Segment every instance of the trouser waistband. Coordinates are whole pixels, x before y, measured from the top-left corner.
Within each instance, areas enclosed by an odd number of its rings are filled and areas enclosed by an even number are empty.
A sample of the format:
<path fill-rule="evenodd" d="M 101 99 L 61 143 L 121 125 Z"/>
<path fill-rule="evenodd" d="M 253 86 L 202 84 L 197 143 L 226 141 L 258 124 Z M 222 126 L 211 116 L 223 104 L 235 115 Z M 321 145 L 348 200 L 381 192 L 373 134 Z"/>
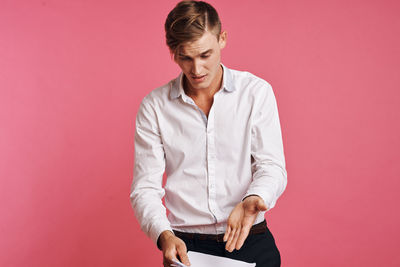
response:
<path fill-rule="evenodd" d="M 183 238 L 191 240 L 197 239 L 198 240 L 211 240 L 219 242 L 223 242 L 223 240 L 224 234 L 219 234 L 215 235 L 211 234 L 189 233 L 173 230 L 176 236 L 180 238 Z M 263 222 L 257 224 L 252 226 L 249 232 L 249 235 L 257 234 L 266 232 L 267 226 L 265 219 Z"/>

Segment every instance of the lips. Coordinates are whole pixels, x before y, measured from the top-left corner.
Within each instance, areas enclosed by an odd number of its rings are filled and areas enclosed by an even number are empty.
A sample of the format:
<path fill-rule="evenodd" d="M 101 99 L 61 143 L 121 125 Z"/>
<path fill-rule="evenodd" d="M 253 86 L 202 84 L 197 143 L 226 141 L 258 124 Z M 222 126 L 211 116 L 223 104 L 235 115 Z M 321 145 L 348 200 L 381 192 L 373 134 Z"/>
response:
<path fill-rule="evenodd" d="M 203 75 L 201 76 L 191 76 L 194 81 L 196 82 L 200 82 L 204 80 L 207 75 Z"/>

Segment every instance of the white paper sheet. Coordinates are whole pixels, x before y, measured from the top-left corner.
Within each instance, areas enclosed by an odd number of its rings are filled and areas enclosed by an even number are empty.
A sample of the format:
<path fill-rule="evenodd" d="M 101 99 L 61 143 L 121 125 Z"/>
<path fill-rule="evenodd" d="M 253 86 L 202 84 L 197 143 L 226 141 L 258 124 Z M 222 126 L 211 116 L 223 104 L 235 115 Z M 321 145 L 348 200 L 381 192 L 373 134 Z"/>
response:
<path fill-rule="evenodd" d="M 245 262 L 222 257 L 215 256 L 201 253 L 190 251 L 189 250 L 188 255 L 191 265 L 190 267 L 245 267 L 253 267 L 257 264 L 253 263 L 249 263 Z M 179 267 L 187 267 L 181 263 L 177 262 L 172 266 Z"/>

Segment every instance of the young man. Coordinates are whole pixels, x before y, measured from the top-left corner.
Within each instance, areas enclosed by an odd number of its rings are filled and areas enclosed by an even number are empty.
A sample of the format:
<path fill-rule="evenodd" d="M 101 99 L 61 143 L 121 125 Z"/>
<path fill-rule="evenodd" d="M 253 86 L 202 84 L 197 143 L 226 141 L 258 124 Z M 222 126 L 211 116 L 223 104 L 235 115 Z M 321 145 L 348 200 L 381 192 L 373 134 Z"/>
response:
<path fill-rule="evenodd" d="M 167 84 L 154 90 L 143 99 L 136 117 L 134 178 L 130 197 L 133 208 L 143 230 L 163 252 L 164 266 L 171 266 L 174 259 L 190 266 L 186 250 L 190 250 L 256 263 L 258 267 L 280 266 L 280 253 L 264 219 L 264 213 L 275 206 L 277 200 L 286 187 L 287 179 L 278 111 L 273 91 L 267 82 L 249 73 L 232 70 L 220 63 L 220 51 L 225 47 L 227 35 L 225 31 L 221 32 L 221 24 L 217 13 L 211 5 L 200 1 L 182 1 L 168 15 L 165 25 L 167 44 L 182 72 L 178 77 Z M 162 188 L 162 177 L 165 171 L 167 176 L 166 185 Z M 169 212 L 168 219 L 162 200 L 163 195 Z"/>

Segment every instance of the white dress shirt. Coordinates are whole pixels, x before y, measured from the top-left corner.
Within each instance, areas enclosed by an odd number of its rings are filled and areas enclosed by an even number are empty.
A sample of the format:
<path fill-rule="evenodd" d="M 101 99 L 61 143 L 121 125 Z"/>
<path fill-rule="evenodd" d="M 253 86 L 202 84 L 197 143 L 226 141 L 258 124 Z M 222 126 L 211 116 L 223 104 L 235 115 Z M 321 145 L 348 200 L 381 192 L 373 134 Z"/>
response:
<path fill-rule="evenodd" d="M 191 98 L 185 94 L 182 85 L 182 72 L 178 77 L 167 84 L 152 91 L 143 99 L 136 117 L 134 176 L 130 197 L 132 206 L 143 231 L 156 243 L 161 231 L 174 229 L 179 231 L 196 233 L 215 234 L 225 233 L 228 216 L 235 206 L 245 197 L 253 194 L 262 197 L 269 209 L 273 208 L 277 200 L 286 187 L 287 177 L 278 111 L 274 94 L 271 85 L 264 80 L 250 73 L 229 69 L 221 64 L 223 68 L 223 81 L 220 90 L 215 93 L 212 106 L 207 117 Z M 263 221 L 264 213 L 260 212 L 255 223 Z M 169 209 L 168 219 L 162 200 L 165 195 L 165 206 Z M 165 171 L 167 178 L 163 189 L 162 178 Z"/>

